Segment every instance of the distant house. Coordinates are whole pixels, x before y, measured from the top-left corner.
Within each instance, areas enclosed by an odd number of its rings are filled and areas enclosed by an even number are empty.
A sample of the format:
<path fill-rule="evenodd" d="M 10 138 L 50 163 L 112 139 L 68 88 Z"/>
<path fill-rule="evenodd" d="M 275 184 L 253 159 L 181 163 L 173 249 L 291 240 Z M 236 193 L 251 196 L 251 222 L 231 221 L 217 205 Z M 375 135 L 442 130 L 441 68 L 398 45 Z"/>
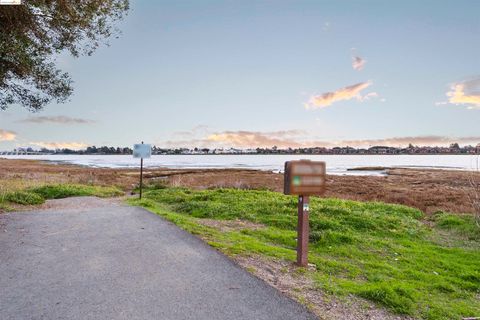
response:
<path fill-rule="evenodd" d="M 340 154 L 342 149 L 343 148 L 337 147 L 333 147 L 335 148 L 332 148 L 333 153 L 336 154 Z"/>
<path fill-rule="evenodd" d="M 368 149 L 368 152 L 374 154 L 392 154 L 397 153 L 396 151 L 397 149 L 393 147 L 383 146 L 373 146 Z"/>

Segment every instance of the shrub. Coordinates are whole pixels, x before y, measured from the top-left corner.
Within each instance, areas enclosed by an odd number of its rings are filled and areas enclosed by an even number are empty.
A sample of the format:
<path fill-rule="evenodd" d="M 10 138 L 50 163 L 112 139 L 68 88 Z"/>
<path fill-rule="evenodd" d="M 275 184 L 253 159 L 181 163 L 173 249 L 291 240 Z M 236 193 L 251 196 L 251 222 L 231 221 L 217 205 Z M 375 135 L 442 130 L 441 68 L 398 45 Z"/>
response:
<path fill-rule="evenodd" d="M 11 192 L 6 194 L 5 196 L 5 200 L 14 203 L 25 205 L 36 205 L 41 204 L 45 202 L 45 199 L 41 196 L 35 193 L 31 192 L 19 191 L 15 191 L 17 192 Z"/>
<path fill-rule="evenodd" d="M 105 187 L 93 186 L 75 185 L 66 184 L 62 185 L 46 185 L 38 187 L 32 188 L 28 191 L 36 193 L 40 195 L 46 199 L 57 199 L 70 197 L 77 196 L 91 196 L 108 197 L 121 195 L 122 193 L 120 190 L 114 187 Z"/>

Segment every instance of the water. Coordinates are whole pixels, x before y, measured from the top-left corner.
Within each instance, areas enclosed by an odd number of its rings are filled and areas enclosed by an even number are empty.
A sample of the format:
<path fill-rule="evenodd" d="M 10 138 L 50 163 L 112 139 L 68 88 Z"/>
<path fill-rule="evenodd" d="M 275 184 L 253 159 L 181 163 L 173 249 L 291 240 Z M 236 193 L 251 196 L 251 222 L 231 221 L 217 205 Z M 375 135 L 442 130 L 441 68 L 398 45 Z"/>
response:
<path fill-rule="evenodd" d="M 211 168 L 235 168 L 264 170 L 278 172 L 283 171 L 285 161 L 303 159 L 322 161 L 327 162 L 327 173 L 332 174 L 365 175 L 383 175 L 384 171 L 347 171 L 347 169 L 362 167 L 391 167 L 424 168 L 459 170 L 471 170 L 478 167 L 479 156 L 471 155 L 155 155 L 150 158 L 144 160 L 145 167 L 162 167 L 190 169 Z M 130 155 L 11 155 L 1 157 L 12 159 L 35 159 L 74 164 L 92 167 L 117 168 L 130 168 L 139 167 L 139 159 L 135 159 Z"/>

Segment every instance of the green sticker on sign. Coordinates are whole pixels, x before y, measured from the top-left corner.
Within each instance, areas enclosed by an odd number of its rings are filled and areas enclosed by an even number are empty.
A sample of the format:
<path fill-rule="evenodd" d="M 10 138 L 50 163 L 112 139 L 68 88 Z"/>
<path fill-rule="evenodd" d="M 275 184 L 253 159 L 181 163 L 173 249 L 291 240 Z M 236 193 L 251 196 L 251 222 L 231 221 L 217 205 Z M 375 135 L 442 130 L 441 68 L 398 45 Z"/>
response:
<path fill-rule="evenodd" d="M 300 176 L 294 176 L 292 182 L 293 185 L 295 186 L 299 186 L 301 184 L 301 180 Z"/>

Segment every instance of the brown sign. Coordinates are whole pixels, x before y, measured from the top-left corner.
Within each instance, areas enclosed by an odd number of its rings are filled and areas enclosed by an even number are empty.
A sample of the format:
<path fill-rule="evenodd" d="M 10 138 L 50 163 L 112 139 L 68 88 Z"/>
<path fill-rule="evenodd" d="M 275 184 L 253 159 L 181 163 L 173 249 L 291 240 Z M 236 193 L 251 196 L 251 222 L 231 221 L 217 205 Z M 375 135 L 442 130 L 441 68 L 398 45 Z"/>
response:
<path fill-rule="evenodd" d="M 309 229 L 309 195 L 320 195 L 325 192 L 326 176 L 326 166 L 325 162 L 312 161 L 308 160 L 300 160 L 298 161 L 290 161 L 285 163 L 284 186 L 284 193 L 287 195 L 298 195 L 298 213 L 297 236 L 297 265 L 304 267 L 308 267 L 308 251 Z"/>
<path fill-rule="evenodd" d="M 305 160 L 299 160 L 297 161 L 289 161 L 285 163 L 284 184 L 284 194 L 289 195 L 302 195 L 306 196 L 311 195 L 321 195 L 325 192 L 326 174 L 326 167 L 325 162 Z"/>

